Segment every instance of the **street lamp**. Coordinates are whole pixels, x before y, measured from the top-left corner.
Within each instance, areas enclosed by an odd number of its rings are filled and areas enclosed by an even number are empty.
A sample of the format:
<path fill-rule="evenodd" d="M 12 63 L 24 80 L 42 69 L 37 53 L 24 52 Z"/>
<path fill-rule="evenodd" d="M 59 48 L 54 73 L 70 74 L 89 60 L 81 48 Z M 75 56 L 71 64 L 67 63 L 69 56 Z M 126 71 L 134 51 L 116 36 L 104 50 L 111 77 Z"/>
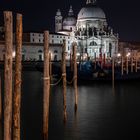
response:
<path fill-rule="evenodd" d="M 129 51 L 126 55 L 126 57 L 129 57 L 131 53 Z"/>
<path fill-rule="evenodd" d="M 117 57 L 120 57 L 122 55 L 119 53 L 118 52 Z"/>

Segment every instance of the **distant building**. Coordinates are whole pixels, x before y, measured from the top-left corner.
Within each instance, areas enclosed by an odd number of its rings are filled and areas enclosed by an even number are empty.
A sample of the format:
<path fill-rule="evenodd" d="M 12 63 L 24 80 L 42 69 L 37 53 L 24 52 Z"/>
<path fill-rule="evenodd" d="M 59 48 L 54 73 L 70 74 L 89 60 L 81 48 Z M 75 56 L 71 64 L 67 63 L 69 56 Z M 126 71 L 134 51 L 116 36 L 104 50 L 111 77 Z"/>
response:
<path fill-rule="evenodd" d="M 139 60 L 140 58 L 140 42 L 126 41 L 119 41 L 119 43 L 118 52 L 122 54 L 121 55 L 125 57 L 129 52 L 130 54 L 130 56 L 135 58 L 137 56 Z"/>
<path fill-rule="evenodd" d="M 22 54 L 22 60 L 31 61 L 31 60 L 42 61 L 44 57 L 44 53 L 43 55 L 44 49 L 43 51 L 44 45 L 44 34 L 42 33 L 37 33 L 31 32 L 29 33 L 23 33 L 23 37 Z M 62 46 L 64 38 L 66 40 L 66 44 L 67 48 L 66 49 L 67 53 L 66 55 L 66 59 L 69 59 L 70 57 L 70 51 L 71 45 L 74 40 L 74 38 L 70 36 L 59 34 L 58 33 L 52 34 L 50 32 L 49 39 L 49 48 L 51 55 L 51 59 L 55 61 L 60 61 L 62 56 Z M 2 61 L 4 58 L 5 51 L 4 44 L 4 40 L 0 41 L 0 60 Z M 14 49 L 15 47 L 15 40 L 14 42 Z"/>
<path fill-rule="evenodd" d="M 113 29 L 108 26 L 107 23 L 105 14 L 101 8 L 97 6 L 96 0 L 87 0 L 85 7 L 82 8 L 79 13 L 76 20 L 71 5 L 68 13 L 68 17 L 67 17 L 63 19 L 62 15 L 61 14 L 60 9 L 57 11 L 55 19 L 55 28 L 58 33 L 60 33 L 71 36 L 75 37 L 75 39 L 77 43 L 78 46 L 77 51 L 80 55 L 79 54 L 79 59 L 87 59 L 87 57 L 91 59 L 97 58 L 105 56 L 106 58 L 110 58 L 111 57 L 118 52 L 118 35 L 113 33 Z"/>
<path fill-rule="evenodd" d="M 2 26 L 0 26 L 0 40 L 4 40 L 4 27 Z"/>

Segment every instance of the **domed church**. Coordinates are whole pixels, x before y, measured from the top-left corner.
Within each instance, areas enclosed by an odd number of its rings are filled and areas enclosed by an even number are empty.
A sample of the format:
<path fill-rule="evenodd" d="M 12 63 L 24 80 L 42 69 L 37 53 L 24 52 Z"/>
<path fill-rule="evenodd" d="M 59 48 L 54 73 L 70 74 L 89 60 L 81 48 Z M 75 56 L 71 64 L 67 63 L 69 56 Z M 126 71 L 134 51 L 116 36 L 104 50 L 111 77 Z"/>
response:
<path fill-rule="evenodd" d="M 63 19 L 60 9 L 57 12 L 55 18 L 55 32 L 63 34 L 74 37 L 76 42 L 77 42 L 77 56 L 81 57 L 84 59 L 91 58 L 89 59 L 102 58 L 110 58 L 115 55 L 118 51 L 118 34 L 115 34 L 110 26 L 108 26 L 105 13 L 104 12 L 98 5 L 96 0 L 86 0 L 86 4 L 79 12 L 76 20 L 76 16 L 75 16 L 71 5 L 67 17 Z"/>
<path fill-rule="evenodd" d="M 72 33 L 72 32 L 76 31 L 76 26 L 77 20 L 75 16 L 74 15 L 73 10 L 71 5 L 68 13 L 68 16 L 67 17 L 63 19 L 61 13 L 60 9 L 58 9 L 58 10 L 55 17 L 55 32 L 60 33 L 66 34 L 67 35 L 71 35 Z"/>

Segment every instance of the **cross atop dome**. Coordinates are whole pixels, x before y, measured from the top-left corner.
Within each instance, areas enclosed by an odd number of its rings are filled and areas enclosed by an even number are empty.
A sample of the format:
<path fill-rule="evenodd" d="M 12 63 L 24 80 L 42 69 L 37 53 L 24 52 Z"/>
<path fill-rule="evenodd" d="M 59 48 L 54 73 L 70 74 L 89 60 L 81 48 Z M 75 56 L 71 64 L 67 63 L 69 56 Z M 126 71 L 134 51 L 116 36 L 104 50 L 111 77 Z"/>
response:
<path fill-rule="evenodd" d="M 96 2 L 96 0 L 87 0 L 86 3 L 87 4 L 95 4 Z"/>
<path fill-rule="evenodd" d="M 73 16 L 74 15 L 73 10 L 71 5 L 69 11 L 68 16 Z"/>

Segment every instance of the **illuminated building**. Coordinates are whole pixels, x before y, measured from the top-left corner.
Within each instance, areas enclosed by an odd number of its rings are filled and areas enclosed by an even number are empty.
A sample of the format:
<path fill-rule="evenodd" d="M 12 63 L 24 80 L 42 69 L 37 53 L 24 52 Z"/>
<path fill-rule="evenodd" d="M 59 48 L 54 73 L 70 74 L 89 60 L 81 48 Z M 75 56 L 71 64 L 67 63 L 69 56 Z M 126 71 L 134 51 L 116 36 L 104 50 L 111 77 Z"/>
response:
<path fill-rule="evenodd" d="M 112 28 L 107 24 L 106 17 L 104 11 L 99 7 L 98 6 L 96 0 L 87 0 L 85 5 L 79 12 L 77 16 L 75 16 L 71 5 L 70 8 L 68 12 L 68 16 L 64 18 L 63 17 L 60 10 L 61 9 L 57 10 L 55 17 L 55 33 L 50 33 L 49 40 L 50 45 L 49 49 L 52 54 L 52 60 L 56 60 L 57 61 L 61 60 L 62 52 L 62 45 L 64 38 L 66 41 L 66 59 L 70 59 L 70 55 L 72 52 L 72 43 L 75 42 L 77 43 L 77 58 L 80 59 L 88 59 L 92 60 L 96 58 L 110 58 L 116 54 L 118 53 L 118 35 L 114 33 Z M 23 33 L 23 49 L 22 53 L 23 57 L 23 60 L 43 60 L 43 58 L 44 34 L 42 33 L 31 32 L 29 33 Z M 4 48 L 1 47 L 0 50 L 3 54 L 2 54 L 0 59 L 3 60 Z"/>

